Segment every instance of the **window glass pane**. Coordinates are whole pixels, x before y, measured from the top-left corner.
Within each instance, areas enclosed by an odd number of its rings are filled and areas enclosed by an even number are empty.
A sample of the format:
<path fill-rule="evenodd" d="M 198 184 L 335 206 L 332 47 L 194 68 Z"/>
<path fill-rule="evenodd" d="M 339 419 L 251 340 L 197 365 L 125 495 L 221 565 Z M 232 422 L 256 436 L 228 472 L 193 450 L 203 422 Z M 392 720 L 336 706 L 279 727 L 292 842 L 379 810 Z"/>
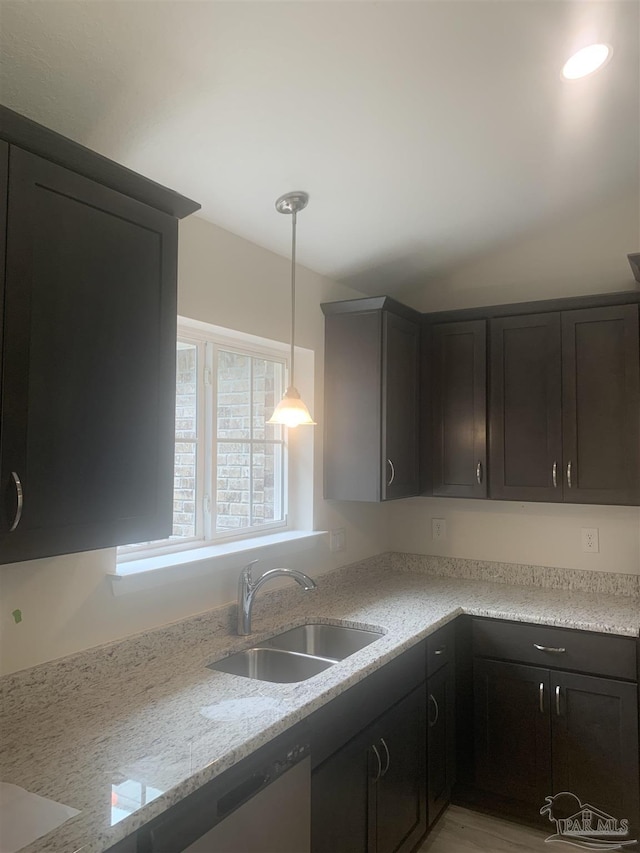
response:
<path fill-rule="evenodd" d="M 250 435 L 251 357 L 223 350 L 219 350 L 218 355 L 217 382 L 217 434 L 219 438 L 250 439 Z"/>
<path fill-rule="evenodd" d="M 253 524 L 257 525 L 279 521 L 283 520 L 282 501 L 282 459 L 283 447 L 279 444 L 265 444 L 257 443 L 253 445 L 252 478 Z"/>
<path fill-rule="evenodd" d="M 177 537 L 196 537 L 196 474 L 197 448 L 195 442 L 176 442 L 175 449 L 174 481 L 173 524 L 172 538 Z"/>
<path fill-rule="evenodd" d="M 217 464 L 216 527 L 218 531 L 229 531 L 247 527 L 250 523 L 250 444 L 227 441 L 218 441 Z"/>
<path fill-rule="evenodd" d="M 263 439 L 280 440 L 282 436 L 282 427 L 278 425 L 272 425 L 266 424 L 266 420 L 272 415 L 273 411 L 282 398 L 283 393 L 284 367 L 282 363 L 260 358 L 253 358 L 253 439 Z"/>
<path fill-rule="evenodd" d="M 197 388 L 197 345 L 178 341 L 177 347 L 177 376 L 176 399 L 176 440 L 194 440 L 197 436 L 197 404 L 196 400 Z"/>
<path fill-rule="evenodd" d="M 176 424 L 176 443 L 175 447 L 173 521 L 172 538 L 194 537 L 196 533 L 196 511 L 197 432 L 198 418 L 197 395 L 198 349 L 196 344 L 178 341 L 177 345 Z"/>

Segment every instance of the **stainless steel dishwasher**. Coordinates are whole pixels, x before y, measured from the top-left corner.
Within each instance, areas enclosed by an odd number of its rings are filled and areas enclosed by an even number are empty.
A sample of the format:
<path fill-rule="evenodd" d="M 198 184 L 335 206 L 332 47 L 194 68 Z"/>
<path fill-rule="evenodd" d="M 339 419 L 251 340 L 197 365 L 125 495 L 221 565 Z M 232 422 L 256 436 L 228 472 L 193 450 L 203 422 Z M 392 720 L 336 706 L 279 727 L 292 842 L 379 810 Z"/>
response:
<path fill-rule="evenodd" d="M 246 760 L 211 784 L 216 790 L 197 792 L 173 808 L 152 827 L 148 839 L 150 853 L 310 853 L 311 770 L 308 743 L 290 742 L 275 751 L 260 750 L 257 757 Z M 225 783 L 229 773 L 233 778 Z"/>

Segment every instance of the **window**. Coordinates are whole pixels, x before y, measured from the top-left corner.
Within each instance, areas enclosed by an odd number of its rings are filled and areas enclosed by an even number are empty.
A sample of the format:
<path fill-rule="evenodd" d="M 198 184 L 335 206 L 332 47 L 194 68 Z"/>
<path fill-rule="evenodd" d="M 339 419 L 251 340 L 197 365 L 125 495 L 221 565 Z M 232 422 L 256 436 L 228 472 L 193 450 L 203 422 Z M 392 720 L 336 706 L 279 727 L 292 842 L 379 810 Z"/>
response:
<path fill-rule="evenodd" d="M 284 392 L 287 361 L 281 349 L 246 344 L 243 340 L 201 323 L 182 321 L 178 326 L 176 385 L 176 434 L 174 476 L 173 530 L 170 539 L 131 545 L 120 549 L 120 554 L 140 556 L 140 551 L 179 550 L 225 539 L 240 538 L 287 526 L 286 449 L 283 427 L 265 423 Z"/>

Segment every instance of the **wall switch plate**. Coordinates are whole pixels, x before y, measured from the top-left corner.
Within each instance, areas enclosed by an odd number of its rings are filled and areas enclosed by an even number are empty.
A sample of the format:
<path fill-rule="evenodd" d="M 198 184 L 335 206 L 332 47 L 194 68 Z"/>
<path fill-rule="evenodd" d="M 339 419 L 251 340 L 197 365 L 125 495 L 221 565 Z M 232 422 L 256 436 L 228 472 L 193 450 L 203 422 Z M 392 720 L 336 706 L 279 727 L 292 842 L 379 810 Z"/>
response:
<path fill-rule="evenodd" d="M 330 531 L 330 551 L 333 552 L 346 551 L 346 528 L 338 528 Z"/>
<path fill-rule="evenodd" d="M 598 528 L 581 528 L 582 552 L 599 553 L 599 532 Z"/>
<path fill-rule="evenodd" d="M 446 520 L 439 518 L 432 518 L 432 538 L 434 541 L 439 540 L 446 540 Z"/>

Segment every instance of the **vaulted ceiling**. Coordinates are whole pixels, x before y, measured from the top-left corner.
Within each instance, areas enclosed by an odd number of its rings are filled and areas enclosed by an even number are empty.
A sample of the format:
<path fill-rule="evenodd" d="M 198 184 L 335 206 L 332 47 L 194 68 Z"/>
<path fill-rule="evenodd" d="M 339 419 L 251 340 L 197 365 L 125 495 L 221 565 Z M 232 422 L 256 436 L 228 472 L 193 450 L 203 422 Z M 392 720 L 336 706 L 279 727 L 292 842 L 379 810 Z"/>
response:
<path fill-rule="evenodd" d="M 203 203 L 202 215 L 216 224 L 284 255 L 289 252 L 290 226 L 274 210 L 275 197 L 290 189 L 308 190 L 312 201 L 299 219 L 299 260 L 315 270 L 372 292 L 391 291 L 461 263 L 470 255 L 574 209 L 583 208 L 638 186 L 640 115 L 639 3 L 633 2 L 470 0 L 430 2 L 164 2 L 56 2 L 4 2 L 0 3 L 0 100 L 8 106 Z M 593 40 L 612 44 L 614 56 L 601 72 L 569 83 L 559 74 L 566 57 Z"/>

